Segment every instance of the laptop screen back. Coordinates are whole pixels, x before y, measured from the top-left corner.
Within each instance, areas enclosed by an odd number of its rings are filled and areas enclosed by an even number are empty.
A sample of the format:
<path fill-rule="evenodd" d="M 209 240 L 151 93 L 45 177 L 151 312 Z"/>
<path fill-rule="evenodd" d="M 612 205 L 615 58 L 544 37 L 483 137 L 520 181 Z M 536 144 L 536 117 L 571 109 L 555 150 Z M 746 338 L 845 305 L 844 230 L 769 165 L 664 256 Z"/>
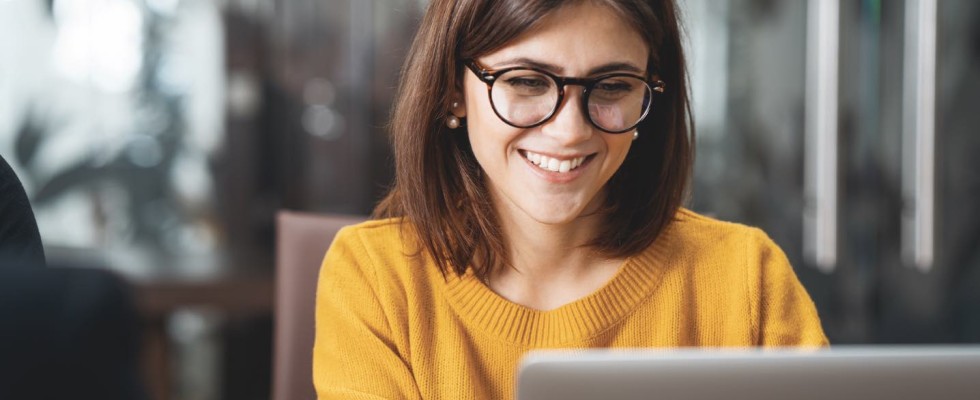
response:
<path fill-rule="evenodd" d="M 951 347 L 862 347 L 821 350 L 638 350 L 539 351 L 530 353 L 523 361 L 519 370 L 517 385 L 517 400 L 565 399 L 570 400 L 670 399 L 711 400 L 787 399 L 810 400 L 825 399 L 898 400 L 929 399 L 980 400 L 980 347 Z"/>

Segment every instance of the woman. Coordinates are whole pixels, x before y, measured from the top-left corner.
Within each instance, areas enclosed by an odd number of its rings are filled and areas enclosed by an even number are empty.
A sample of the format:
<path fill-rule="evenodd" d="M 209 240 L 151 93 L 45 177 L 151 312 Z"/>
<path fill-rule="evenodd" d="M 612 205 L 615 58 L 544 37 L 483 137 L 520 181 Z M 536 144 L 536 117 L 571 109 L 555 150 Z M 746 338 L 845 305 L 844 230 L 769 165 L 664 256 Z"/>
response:
<path fill-rule="evenodd" d="M 396 156 L 396 182 L 390 194 L 375 210 L 379 219 L 340 231 L 324 261 L 318 288 L 314 380 L 320 398 L 510 398 L 513 394 L 515 370 L 520 357 L 533 348 L 826 345 L 814 306 L 778 247 L 759 230 L 709 219 L 681 208 L 692 160 L 685 68 L 674 3 L 668 0 L 434 0 L 430 4 L 408 58 L 391 125 Z"/>

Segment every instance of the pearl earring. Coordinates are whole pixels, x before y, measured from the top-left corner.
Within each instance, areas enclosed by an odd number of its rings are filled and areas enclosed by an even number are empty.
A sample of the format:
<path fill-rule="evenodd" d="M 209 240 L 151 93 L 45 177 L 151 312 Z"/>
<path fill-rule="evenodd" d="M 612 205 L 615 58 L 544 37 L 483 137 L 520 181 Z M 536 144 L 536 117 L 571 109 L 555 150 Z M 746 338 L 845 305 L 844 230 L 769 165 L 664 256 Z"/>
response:
<path fill-rule="evenodd" d="M 639 136 L 638 130 L 635 130 L 633 133 L 632 141 L 633 140 L 637 140 Z"/>
<path fill-rule="evenodd" d="M 451 111 L 447 118 L 446 125 L 451 129 L 456 129 L 460 127 L 461 123 L 459 118 L 452 114 L 452 110 L 456 110 L 459 106 L 459 102 L 454 101 L 451 105 Z"/>
<path fill-rule="evenodd" d="M 460 124 L 460 119 L 454 115 L 450 114 L 447 119 L 446 122 L 447 127 L 451 129 L 455 129 L 459 128 Z"/>

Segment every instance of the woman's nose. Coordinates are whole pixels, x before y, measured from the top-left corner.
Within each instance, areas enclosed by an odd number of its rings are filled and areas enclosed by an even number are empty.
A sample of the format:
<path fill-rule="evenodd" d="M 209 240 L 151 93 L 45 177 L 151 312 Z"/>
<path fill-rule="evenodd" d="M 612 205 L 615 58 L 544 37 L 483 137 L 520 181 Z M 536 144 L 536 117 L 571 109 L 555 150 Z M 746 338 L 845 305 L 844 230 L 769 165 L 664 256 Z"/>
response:
<path fill-rule="evenodd" d="M 566 88 L 565 96 L 562 101 L 551 120 L 542 125 L 542 132 L 559 140 L 562 145 L 570 145 L 589 139 L 593 133 L 593 126 L 587 119 L 585 112 L 582 108 L 582 101 L 583 91 L 577 87 Z"/>

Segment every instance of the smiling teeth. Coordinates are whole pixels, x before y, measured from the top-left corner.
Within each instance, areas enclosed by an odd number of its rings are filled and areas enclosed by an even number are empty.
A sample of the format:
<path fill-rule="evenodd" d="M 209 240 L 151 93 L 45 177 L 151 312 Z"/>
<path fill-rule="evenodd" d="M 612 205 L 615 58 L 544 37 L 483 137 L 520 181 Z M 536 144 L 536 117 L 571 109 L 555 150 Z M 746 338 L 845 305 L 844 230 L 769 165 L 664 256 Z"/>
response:
<path fill-rule="evenodd" d="M 568 159 L 562 160 L 542 155 L 528 151 L 524 151 L 524 156 L 533 164 L 543 169 L 554 172 L 565 173 L 575 169 L 581 165 L 585 161 L 586 157 L 580 157 L 572 159 Z"/>

